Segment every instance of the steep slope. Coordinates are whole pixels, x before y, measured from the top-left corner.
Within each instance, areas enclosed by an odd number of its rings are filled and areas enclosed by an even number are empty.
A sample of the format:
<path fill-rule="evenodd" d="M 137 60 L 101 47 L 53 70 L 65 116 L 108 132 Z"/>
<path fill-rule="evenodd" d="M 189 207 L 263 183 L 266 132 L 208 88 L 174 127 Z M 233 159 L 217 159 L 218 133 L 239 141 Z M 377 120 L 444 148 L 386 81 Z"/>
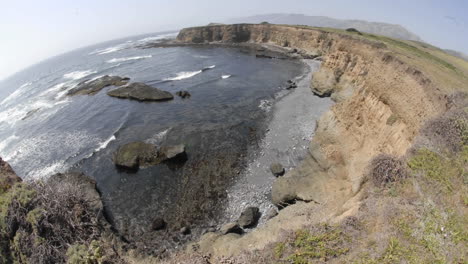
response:
<path fill-rule="evenodd" d="M 223 236 L 215 233 L 207 233 L 196 247 L 215 256 L 231 256 L 245 250 L 262 250 L 269 244 L 279 240 L 284 230 L 296 230 L 308 225 L 325 222 L 335 223 L 358 213 L 365 191 L 362 187 L 366 177 L 366 172 L 372 158 L 383 153 L 398 157 L 405 155 L 424 124 L 429 120 L 447 111 L 450 104 L 449 94 L 468 90 L 468 69 L 466 63 L 437 49 L 421 43 L 395 40 L 390 38 L 369 34 L 352 33 L 339 30 L 296 26 L 239 24 L 235 25 L 222 25 L 183 29 L 179 35 L 177 41 L 187 43 L 247 43 L 275 45 L 311 54 L 323 55 L 322 67 L 314 75 L 311 87 L 312 91 L 321 96 L 331 96 L 337 103 L 320 119 L 316 133 L 310 145 L 309 155 L 300 166 L 275 182 L 272 191 L 273 202 L 282 206 L 293 201 L 297 203 L 288 206 L 264 226 L 243 236 L 231 234 Z"/>
<path fill-rule="evenodd" d="M 258 23 L 267 22 L 275 24 L 302 25 L 320 27 L 327 27 L 340 29 L 355 28 L 363 32 L 382 35 L 394 38 L 407 40 L 422 41 L 420 37 L 399 25 L 385 23 L 362 21 L 364 20 L 345 20 L 332 18 L 324 16 L 309 16 L 301 14 L 288 14 L 280 13 L 278 14 L 268 14 L 245 17 L 230 19 L 228 23 Z"/>

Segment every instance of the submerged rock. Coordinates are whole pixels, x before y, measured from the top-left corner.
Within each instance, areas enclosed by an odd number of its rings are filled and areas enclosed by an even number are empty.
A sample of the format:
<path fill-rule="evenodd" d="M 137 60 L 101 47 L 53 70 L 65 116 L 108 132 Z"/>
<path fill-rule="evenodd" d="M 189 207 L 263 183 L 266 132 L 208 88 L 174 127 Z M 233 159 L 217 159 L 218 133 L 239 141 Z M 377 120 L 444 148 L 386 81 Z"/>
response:
<path fill-rule="evenodd" d="M 275 177 L 278 177 L 284 175 L 285 171 L 284 167 L 279 163 L 274 163 L 270 165 L 270 170 Z"/>
<path fill-rule="evenodd" d="M 248 207 L 242 212 L 237 222 L 240 226 L 244 228 L 247 227 L 253 227 L 257 224 L 259 219 L 261 215 L 258 207 Z"/>
<path fill-rule="evenodd" d="M 158 154 L 157 149 L 155 145 L 142 142 L 133 142 L 124 145 L 118 148 L 118 150 L 114 153 L 113 160 L 116 166 L 117 166 L 129 169 L 138 169 L 142 165 L 149 165 L 158 162 Z"/>
<path fill-rule="evenodd" d="M 185 146 L 186 145 L 180 144 L 179 145 L 169 146 L 164 146 L 160 148 L 159 153 L 162 159 L 166 160 L 167 159 L 171 159 L 182 158 L 186 157 Z"/>
<path fill-rule="evenodd" d="M 152 230 L 156 231 L 160 230 L 165 229 L 166 225 L 166 223 L 163 218 L 157 217 L 159 218 L 155 218 L 152 223 L 151 228 Z"/>
<path fill-rule="evenodd" d="M 187 91 L 178 91 L 177 93 L 176 91 L 176 95 L 177 95 L 182 98 L 184 99 L 186 98 L 190 98 L 191 96 L 191 94 Z"/>
<path fill-rule="evenodd" d="M 185 161 L 187 158 L 185 150 L 185 145 L 181 144 L 173 146 L 167 146 L 161 147 L 158 152 L 157 146 L 148 143 L 140 142 L 132 142 L 119 147 L 113 156 L 113 161 L 116 166 L 127 169 L 133 170 L 137 170 L 141 166 L 149 166 L 156 165 L 164 161 Z"/>
<path fill-rule="evenodd" d="M 104 88 L 110 86 L 121 86 L 127 84 L 130 79 L 126 77 L 112 76 L 106 75 L 94 80 L 87 80 L 80 83 L 74 88 L 68 91 L 67 95 L 71 96 L 76 95 L 93 95 L 97 93 Z"/>
<path fill-rule="evenodd" d="M 184 228 L 183 226 L 180 230 L 180 233 L 183 235 L 189 235 L 191 232 L 190 228 L 189 228 L 185 226 Z"/>
<path fill-rule="evenodd" d="M 130 84 L 123 87 L 112 90 L 107 93 L 109 96 L 127 99 L 131 99 L 141 101 L 162 101 L 169 100 L 173 99 L 173 95 L 169 92 L 160 90 L 160 89 L 149 86 L 143 83 L 136 82 Z"/>
<path fill-rule="evenodd" d="M 225 235 L 231 233 L 239 234 L 243 234 L 243 229 L 238 225 L 240 224 L 234 223 L 228 223 L 221 227 L 220 232 L 221 234 Z"/>

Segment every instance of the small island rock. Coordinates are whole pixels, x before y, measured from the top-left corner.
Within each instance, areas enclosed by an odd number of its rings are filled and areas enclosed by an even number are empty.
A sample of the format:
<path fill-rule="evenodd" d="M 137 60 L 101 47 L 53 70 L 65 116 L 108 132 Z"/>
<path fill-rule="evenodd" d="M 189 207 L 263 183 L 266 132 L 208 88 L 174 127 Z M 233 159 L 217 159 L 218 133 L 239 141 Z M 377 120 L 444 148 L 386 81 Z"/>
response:
<path fill-rule="evenodd" d="M 107 93 L 109 96 L 126 99 L 131 99 L 141 101 L 162 101 L 169 100 L 173 99 L 173 95 L 169 92 L 160 90 L 160 89 L 149 86 L 143 83 L 136 82 L 125 86 L 112 90 Z"/>
<path fill-rule="evenodd" d="M 120 147 L 114 154 L 113 161 L 117 166 L 129 169 L 137 169 L 141 165 L 148 165 L 157 161 L 158 153 L 155 145 L 142 142 L 133 142 L 124 145 Z"/>
<path fill-rule="evenodd" d="M 94 80 L 87 80 L 80 83 L 74 88 L 68 91 L 67 95 L 71 96 L 76 95 L 93 95 L 97 93 L 104 88 L 110 86 L 121 86 L 127 84 L 130 79 L 126 77 L 112 76 L 106 75 L 101 77 Z"/>

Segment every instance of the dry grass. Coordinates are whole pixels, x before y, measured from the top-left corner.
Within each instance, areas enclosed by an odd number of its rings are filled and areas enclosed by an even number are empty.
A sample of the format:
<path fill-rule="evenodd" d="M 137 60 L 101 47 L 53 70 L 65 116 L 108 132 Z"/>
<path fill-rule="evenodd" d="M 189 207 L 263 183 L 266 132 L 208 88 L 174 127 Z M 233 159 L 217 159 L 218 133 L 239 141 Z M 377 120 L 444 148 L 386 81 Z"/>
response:
<path fill-rule="evenodd" d="M 0 196 L 1 200 L 0 204 L 2 209 L 0 236 L 3 253 L 0 261 L 7 263 L 66 263 L 97 263 L 105 259 L 112 259 L 115 264 L 118 259 L 114 251 L 110 250 L 102 239 L 102 233 L 106 230 L 101 221 L 101 212 L 96 207 L 96 201 L 91 200 L 84 192 L 79 183 L 75 182 L 47 181 L 48 182 L 18 183 L 5 193 Z"/>

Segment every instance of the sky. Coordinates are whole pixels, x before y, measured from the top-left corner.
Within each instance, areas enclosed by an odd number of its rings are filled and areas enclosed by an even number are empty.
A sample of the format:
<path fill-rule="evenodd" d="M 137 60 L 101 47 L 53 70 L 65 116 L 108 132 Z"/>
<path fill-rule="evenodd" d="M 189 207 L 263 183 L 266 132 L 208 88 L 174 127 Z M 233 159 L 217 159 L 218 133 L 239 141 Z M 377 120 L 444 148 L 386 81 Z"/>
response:
<path fill-rule="evenodd" d="M 210 22 L 220 22 L 232 18 L 259 14 L 278 13 L 291 13 L 326 16 L 343 19 L 353 19 L 400 24 L 419 36 L 425 41 L 439 47 L 457 50 L 468 54 L 468 1 L 462 0 L 347 0 L 293 0 L 289 1 L 279 0 L 198 0 L 194 1 L 184 0 L 54 0 L 0 0 L 1 11 L 0 18 L 0 81 L 10 75 L 42 60 L 78 48 L 105 41 L 129 36 L 168 30 L 175 30 L 187 26 L 204 25 Z"/>

